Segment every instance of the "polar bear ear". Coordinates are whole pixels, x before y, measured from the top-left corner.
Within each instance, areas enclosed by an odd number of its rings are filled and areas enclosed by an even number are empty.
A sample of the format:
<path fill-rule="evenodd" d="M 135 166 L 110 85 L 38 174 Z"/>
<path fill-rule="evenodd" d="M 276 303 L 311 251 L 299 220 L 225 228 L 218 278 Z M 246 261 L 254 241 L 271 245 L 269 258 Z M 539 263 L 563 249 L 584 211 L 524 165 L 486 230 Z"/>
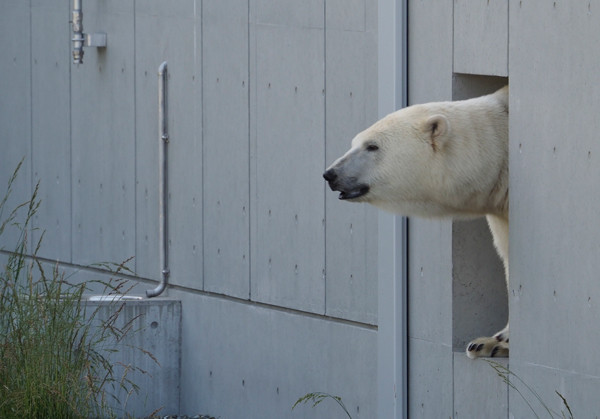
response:
<path fill-rule="evenodd" d="M 450 129 L 450 125 L 448 119 L 444 115 L 438 114 L 432 116 L 428 118 L 423 129 L 428 136 L 428 140 L 429 140 L 434 151 L 437 151 L 439 147 L 443 142 L 446 135 Z"/>

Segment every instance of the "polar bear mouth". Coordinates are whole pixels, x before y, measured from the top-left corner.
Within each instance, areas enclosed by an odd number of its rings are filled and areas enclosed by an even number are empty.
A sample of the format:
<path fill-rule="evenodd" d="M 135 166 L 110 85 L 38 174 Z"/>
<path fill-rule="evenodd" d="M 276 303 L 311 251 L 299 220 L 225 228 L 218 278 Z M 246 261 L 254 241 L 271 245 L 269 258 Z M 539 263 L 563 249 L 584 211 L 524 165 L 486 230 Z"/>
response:
<path fill-rule="evenodd" d="M 360 198 L 368 193 L 370 189 L 368 185 L 359 185 L 359 186 L 350 190 L 341 190 L 338 197 L 341 200 L 348 200 Z"/>

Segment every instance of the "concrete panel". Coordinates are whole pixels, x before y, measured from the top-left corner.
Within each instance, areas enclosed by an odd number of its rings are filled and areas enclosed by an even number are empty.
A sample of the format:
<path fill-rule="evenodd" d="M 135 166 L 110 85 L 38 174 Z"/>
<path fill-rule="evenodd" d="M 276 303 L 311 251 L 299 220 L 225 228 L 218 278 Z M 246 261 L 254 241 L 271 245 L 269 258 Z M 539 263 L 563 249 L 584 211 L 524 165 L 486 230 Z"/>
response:
<path fill-rule="evenodd" d="M 71 61 L 70 56 L 71 34 L 65 26 L 65 16 L 68 12 L 68 2 L 63 0 L 36 0 L 31 3 L 32 57 L 31 93 L 32 107 L 31 127 L 32 133 L 32 151 L 33 173 L 34 179 L 40 181 L 39 197 L 43 203 L 39 210 L 35 219 L 35 227 L 39 229 L 33 231 L 32 239 L 36 242 L 43 231 L 45 244 L 38 255 L 55 260 L 71 262 L 71 152 L 70 129 L 70 81 Z"/>
<path fill-rule="evenodd" d="M 181 322 L 182 314 L 180 301 L 154 299 L 147 300 L 105 303 L 87 302 L 86 310 L 90 313 L 98 309 L 95 318 L 99 321 L 106 321 L 118 311 L 118 318 L 114 326 L 122 330 L 130 330 L 120 342 L 105 341 L 105 348 L 117 351 L 103 353 L 113 364 L 115 379 L 125 376 L 139 387 L 139 391 L 128 394 L 125 389 L 117 385 L 115 389 L 106 389 L 109 393 L 113 391 L 120 403 L 109 396 L 109 404 L 120 417 L 146 417 L 153 413 L 163 416 L 179 414 L 180 400 L 181 346 Z"/>
<path fill-rule="evenodd" d="M 557 368 L 589 374 L 600 375 L 600 369 L 595 357 L 587 349 L 599 343 L 595 326 L 600 320 L 600 310 L 598 304 L 600 300 L 600 291 L 597 285 L 595 258 L 575 255 L 575 251 L 584 253 L 594 247 L 585 228 L 559 229 L 563 234 L 561 238 L 554 237 L 554 232 L 541 232 L 548 227 L 540 225 L 544 220 L 530 222 L 533 226 L 517 223 L 512 225 L 521 227 L 530 233 L 535 230 L 536 238 L 534 242 L 529 241 L 529 245 L 526 250 L 522 249 L 522 243 L 516 244 L 514 252 L 521 250 L 530 258 L 526 263 L 515 253 L 518 267 L 511 270 L 511 293 L 510 307 L 511 323 L 511 357 L 553 368 Z M 565 214 L 560 222 L 557 214 L 543 219 L 563 224 L 569 217 Z M 553 351 L 539 351 L 540 346 L 552 347 Z M 548 254 L 547 247 L 553 248 L 556 253 Z M 561 259 L 565 253 L 568 260 Z M 582 199 L 572 196 L 567 199 Z M 554 241 L 561 243 L 554 245 Z M 518 240 L 525 239 L 519 236 Z"/>
<path fill-rule="evenodd" d="M 408 91 L 408 104 L 424 103 L 432 101 L 451 100 L 452 96 L 453 20 L 453 5 L 451 1 L 427 0 L 408 0 L 408 19 L 409 23 L 408 50 L 409 58 L 407 62 L 409 86 Z"/>
<path fill-rule="evenodd" d="M 4 197 L 9 180 L 21 159 L 26 159 L 13 186 L 12 198 L 5 205 L 3 217 L 7 216 L 17 206 L 31 198 L 32 189 L 31 170 L 31 36 L 30 7 L 29 3 L 18 0 L 12 0 L 3 3 L 0 15 L 0 54 L 3 58 L 0 62 L 0 93 L 0 127 L 2 127 L 2 136 L 0 140 L 3 146 L 0 155 L 0 200 Z M 17 241 L 19 232 L 15 229 L 7 228 L 1 238 L 0 247 L 13 248 Z"/>
<path fill-rule="evenodd" d="M 313 29 L 318 28 L 323 29 L 325 24 L 324 17 L 324 0 L 308 0 L 301 2 L 293 0 L 255 0 L 255 19 L 258 24 L 275 25 L 290 28 L 296 28 Z"/>
<path fill-rule="evenodd" d="M 331 30 L 354 31 L 363 32 L 367 30 L 367 0 L 331 0 L 325 2 L 326 12 L 325 19 L 327 31 Z"/>
<path fill-rule="evenodd" d="M 454 419 L 467 418 L 506 419 L 508 415 L 508 386 L 485 359 L 470 360 L 463 351 L 454 353 L 454 363 L 453 367 L 454 375 Z M 508 359 L 495 359 L 494 362 L 500 363 L 504 368 L 508 368 Z M 526 415 L 518 417 L 529 417 Z"/>
<path fill-rule="evenodd" d="M 408 372 L 408 416 L 415 418 L 452 417 L 453 412 L 452 293 L 452 222 L 447 220 L 439 221 L 410 218 L 408 222 Z M 408 1 L 408 104 L 452 99 L 452 2 L 436 2 L 430 1 Z"/>
<path fill-rule="evenodd" d="M 504 0 L 494 0 L 485 2 L 478 0 L 454 0 L 454 72 L 476 74 L 503 76 L 508 76 L 508 16 L 509 2 Z"/>
<path fill-rule="evenodd" d="M 195 46 L 200 35 L 200 20 L 193 1 L 151 1 L 136 2 L 135 28 L 136 72 L 136 182 L 136 270 L 139 275 L 156 279 L 160 278 L 158 235 L 158 152 L 159 148 L 158 129 L 158 85 L 157 68 L 164 61 L 168 61 L 168 79 L 169 183 L 169 229 L 171 282 L 201 289 L 202 255 L 202 150 L 201 133 L 202 123 L 201 102 L 200 69 L 196 59 Z"/>
<path fill-rule="evenodd" d="M 415 339 L 411 337 L 409 341 L 408 396 L 408 417 L 421 419 L 453 417 L 453 377 L 452 373 L 453 357 L 451 346 L 419 339 Z"/>
<path fill-rule="evenodd" d="M 324 182 L 326 205 L 326 292 L 327 314 L 373 324 L 377 323 L 377 269 L 376 265 L 377 251 L 377 211 L 373 206 L 351 204 L 337 200 L 337 192 L 331 192 Z M 328 29 L 326 39 L 327 66 L 326 71 L 327 98 L 326 103 L 326 166 L 345 152 L 350 146 L 351 139 L 358 133 L 376 121 L 377 80 L 376 53 L 376 32 L 351 32 Z M 328 5 L 328 13 L 335 15 L 335 10 Z"/>
<path fill-rule="evenodd" d="M 411 218 L 408 225 L 408 335 L 408 413 L 410 418 L 450 417 L 453 411 L 452 398 L 452 294 L 451 223 L 447 221 L 434 221 Z"/>
<path fill-rule="evenodd" d="M 83 65 L 72 66 L 71 102 L 72 180 L 73 187 L 72 206 L 73 260 L 80 264 L 102 261 L 121 261 L 135 254 L 135 130 L 134 107 L 134 60 L 133 3 L 116 0 L 110 0 L 103 2 L 88 2 L 85 6 L 84 31 L 89 32 L 102 31 L 107 33 L 107 47 L 102 49 L 86 48 Z"/>
<path fill-rule="evenodd" d="M 597 274 L 600 268 L 598 237 L 600 229 L 597 219 L 600 191 L 599 145 L 597 138 L 600 123 L 594 111 L 600 104 L 600 75 L 597 71 L 600 45 L 587 41 L 600 37 L 600 15 L 588 4 L 567 5 L 561 2 L 547 3 L 539 1 L 523 3 L 511 9 L 510 43 L 520 47 L 511 49 L 511 110 L 510 127 L 511 239 L 511 344 L 515 349 L 511 353 L 511 359 L 594 376 L 600 375 L 600 367 L 594 355 L 587 349 L 600 344 L 595 325 L 599 319 L 600 290 Z M 553 351 L 538 351 L 544 345 L 553 347 Z"/>
<path fill-rule="evenodd" d="M 445 345 L 451 348 L 452 344 L 452 258 L 451 250 L 452 242 L 452 225 L 450 221 L 434 221 L 411 218 L 409 222 L 408 263 L 409 269 L 408 302 L 409 311 L 408 320 L 409 324 L 408 328 L 410 337 Z M 408 347 L 411 368 L 419 360 L 410 358 L 415 349 Z"/>
<path fill-rule="evenodd" d="M 539 417 L 549 416 L 547 408 L 554 412 L 554 417 L 595 418 L 600 410 L 600 403 L 598 396 L 600 389 L 600 376 L 578 371 L 551 368 L 534 363 L 525 363 L 515 362 L 511 359 L 510 370 L 515 374 L 513 381 L 520 393 L 510 388 L 509 398 L 510 412 L 509 418 L 534 417 L 536 413 Z M 557 392 L 563 396 L 572 412 L 571 416 Z M 532 392 L 536 392 L 539 398 Z"/>
<path fill-rule="evenodd" d="M 249 70 L 248 66 L 249 52 L 249 10 L 247 0 L 215 0 L 202 3 L 203 29 L 203 87 L 204 191 L 203 199 L 204 211 L 204 286 L 206 290 L 249 299 L 250 289 L 250 194 L 249 167 L 250 162 L 249 137 Z"/>
<path fill-rule="evenodd" d="M 254 223 L 252 234 L 253 267 L 251 289 L 252 300 L 321 313 L 325 311 L 324 202 L 324 187 L 321 175 L 324 164 L 324 35 L 322 30 L 287 28 L 261 25 L 256 27 L 255 69 L 256 91 L 253 102 L 257 105 L 251 115 L 255 137 L 253 166 L 251 170 Z"/>
<path fill-rule="evenodd" d="M 307 405 L 290 410 L 296 400 L 308 392 L 321 391 L 340 396 L 354 418 L 376 418 L 376 330 L 345 323 L 328 321 L 316 316 L 307 316 L 283 310 L 274 310 L 258 305 L 200 295 L 177 293 L 183 300 L 183 339 L 187 343 L 184 348 L 182 362 L 184 366 L 181 387 L 182 412 L 199 412 L 225 418 L 345 418 L 345 413 L 333 402 L 325 401 L 314 409 Z"/>

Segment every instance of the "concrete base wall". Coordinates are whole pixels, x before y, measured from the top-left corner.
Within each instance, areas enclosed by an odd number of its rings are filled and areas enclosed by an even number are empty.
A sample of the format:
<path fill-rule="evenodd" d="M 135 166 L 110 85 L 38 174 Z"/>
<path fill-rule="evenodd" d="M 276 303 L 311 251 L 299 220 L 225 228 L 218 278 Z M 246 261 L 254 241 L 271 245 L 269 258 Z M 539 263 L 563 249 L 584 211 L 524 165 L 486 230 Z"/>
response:
<path fill-rule="evenodd" d="M 139 387 L 137 391 L 132 391 L 132 386 L 125 382 L 126 388 L 116 385 L 107 385 L 105 390 L 117 398 L 107 397 L 108 403 L 119 416 L 145 417 L 153 413 L 163 416 L 168 415 L 179 414 L 180 410 L 181 344 L 182 305 L 180 301 L 161 299 L 148 300 L 103 302 L 86 302 L 86 309 L 88 313 L 96 311 L 95 320 L 104 322 L 113 316 L 118 315 L 114 327 L 127 331 L 124 338 L 118 341 L 110 340 L 105 342 L 104 348 L 117 351 L 113 352 L 102 351 L 102 355 L 111 361 L 113 368 L 113 376 L 117 381 L 125 378 Z"/>
<path fill-rule="evenodd" d="M 359 324 L 316 316 L 291 310 L 279 309 L 246 301 L 170 290 L 168 295 L 181 299 L 184 312 L 182 330 L 184 342 L 182 355 L 181 414 L 202 413 L 224 418 L 345 418 L 343 410 L 332 400 L 326 400 L 314 409 L 311 404 L 299 405 L 293 412 L 291 409 L 296 400 L 310 392 L 324 392 L 340 397 L 354 418 L 377 418 L 376 391 L 376 329 Z"/>

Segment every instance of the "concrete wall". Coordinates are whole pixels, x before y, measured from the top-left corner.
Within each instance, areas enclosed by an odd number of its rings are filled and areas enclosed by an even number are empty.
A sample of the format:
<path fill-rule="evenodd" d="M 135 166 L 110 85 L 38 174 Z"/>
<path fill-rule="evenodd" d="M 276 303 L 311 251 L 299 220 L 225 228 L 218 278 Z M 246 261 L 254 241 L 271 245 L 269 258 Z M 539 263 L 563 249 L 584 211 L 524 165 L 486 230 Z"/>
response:
<path fill-rule="evenodd" d="M 27 200 L 36 181 L 41 180 L 42 205 L 34 226 L 47 230 L 41 256 L 58 261 L 82 280 L 99 274 L 87 264 L 135 257 L 131 267 L 148 289 L 161 277 L 158 254 L 157 67 L 164 59 L 169 62 L 170 192 L 170 245 L 171 285 L 166 295 L 183 301 L 181 412 L 226 417 L 335 417 L 343 412 L 334 404 L 323 403 L 316 411 L 303 406 L 290 413 L 293 402 L 309 391 L 323 391 L 341 396 L 357 418 L 376 416 L 377 240 L 377 211 L 366 206 L 341 203 L 320 178 L 325 166 L 347 148 L 353 135 L 372 123 L 377 117 L 376 0 L 294 2 L 274 0 L 130 0 L 84 1 L 84 32 L 107 32 L 107 49 L 86 49 L 83 65 L 71 65 L 70 0 L 8 0 L 0 16 L 1 125 L 3 150 L 0 154 L 0 185 L 4 185 L 20 157 L 26 157 L 13 202 Z"/>
<path fill-rule="evenodd" d="M 168 59 L 170 75 L 171 179 L 171 237 L 172 285 L 167 294 L 182 301 L 182 341 L 181 412 L 230 417 L 343 417 L 335 404 L 289 411 L 296 398 L 312 390 L 341 395 L 355 417 L 375 417 L 377 301 L 376 292 L 376 212 L 371 208 L 340 203 L 319 178 L 323 167 L 347 148 L 350 138 L 376 118 L 376 5 L 374 0 L 287 2 L 271 0 L 85 1 L 84 30 L 108 32 L 108 47 L 103 51 L 87 49 L 83 66 L 70 64 L 69 0 L 4 1 L 0 22 L 0 110 L 3 150 L 0 156 L 0 184 L 4 184 L 19 159 L 27 156 L 11 204 L 27 200 L 36 181 L 41 180 L 42 208 L 34 223 L 47 231 L 42 255 L 86 279 L 99 275 L 87 263 L 135 257 L 134 268 L 144 289 L 158 279 L 156 68 Z M 566 396 L 576 418 L 597 415 L 600 372 L 592 349 L 598 342 L 598 233 L 599 128 L 595 110 L 600 104 L 598 73 L 600 16 L 596 2 L 531 1 L 409 0 L 409 103 L 460 99 L 490 92 L 510 79 L 511 285 L 508 294 L 512 334 L 510 368 L 558 412 L 562 407 L 555 390 Z M 463 355 L 465 342 L 475 336 L 492 333 L 503 325 L 507 315 L 501 270 L 484 223 L 409 220 L 409 407 L 410 417 L 529 417 L 531 412 L 518 393 L 505 386 L 485 361 L 470 361 Z M 2 248 L 10 246 L 10 236 L 3 236 Z"/>
<path fill-rule="evenodd" d="M 557 413 L 565 409 L 555 391 L 565 396 L 575 417 L 595 417 L 600 410 L 596 395 L 600 390 L 600 378 L 595 355 L 587 349 L 599 343 L 596 326 L 600 312 L 595 302 L 599 298 L 598 271 L 598 184 L 600 165 L 595 163 L 598 147 L 596 110 L 600 105 L 598 66 L 600 51 L 594 41 L 600 34 L 600 15 L 594 2 L 488 1 L 455 0 L 451 1 L 409 1 L 409 103 L 466 98 L 490 92 L 510 79 L 510 180 L 511 196 L 510 225 L 511 284 L 508 295 L 511 329 L 511 355 L 503 364 L 539 393 L 544 402 Z M 506 297 L 502 288 L 502 270 L 494 254 L 485 223 L 409 220 L 409 413 L 411 417 L 486 417 L 511 418 L 532 417 L 532 411 L 517 392 L 507 387 L 484 360 L 472 361 L 464 356 L 464 345 L 470 338 L 499 330 L 506 319 Z M 545 413 L 544 407 L 522 386 L 518 386 L 539 416 Z"/>
<path fill-rule="evenodd" d="M 553 389 L 561 392 L 571 405 L 575 417 L 593 417 L 600 413 L 600 402 L 596 396 L 600 391 L 600 371 L 596 356 L 585 349 L 600 344 L 596 326 L 600 315 L 599 250 L 600 224 L 598 220 L 600 165 L 599 121 L 597 115 L 600 104 L 600 74 L 597 70 L 600 48 L 592 39 L 600 37 L 600 10 L 595 2 L 553 2 L 534 1 L 511 5 L 509 17 L 510 45 L 520 46 L 508 50 L 511 69 L 511 88 L 517 91 L 511 98 L 510 139 L 511 223 L 511 316 L 513 320 L 511 343 L 517 356 L 511 359 L 511 366 L 525 380 L 539 384 L 541 393 L 548 396 L 550 407 L 558 408 L 560 401 L 552 395 Z M 515 417 L 525 413 L 527 408 L 517 395 L 510 394 Z M 551 350 L 539 350 L 540 346 Z"/>
<path fill-rule="evenodd" d="M 110 336 L 100 345 L 101 354 L 111 363 L 113 370 L 113 378 L 118 381 L 105 387 L 106 394 L 105 400 L 118 416 L 147 417 L 152 414 L 166 414 L 179 411 L 180 401 L 181 365 L 181 301 L 166 299 L 104 302 L 87 302 L 85 310 L 88 315 L 93 315 L 96 322 L 108 323 L 118 330 L 125 332 L 124 337 L 117 340 Z M 139 388 L 134 389 L 132 383 Z"/>

